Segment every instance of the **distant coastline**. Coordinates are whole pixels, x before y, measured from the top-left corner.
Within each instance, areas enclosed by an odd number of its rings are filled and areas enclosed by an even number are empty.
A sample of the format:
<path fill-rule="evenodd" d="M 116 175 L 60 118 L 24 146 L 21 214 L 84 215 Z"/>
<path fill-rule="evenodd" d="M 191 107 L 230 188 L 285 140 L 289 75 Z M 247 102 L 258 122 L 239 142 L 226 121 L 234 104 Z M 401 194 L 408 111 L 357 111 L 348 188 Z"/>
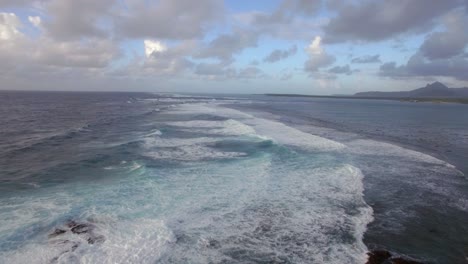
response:
<path fill-rule="evenodd" d="M 409 97 L 405 98 L 391 97 L 380 97 L 358 96 L 327 96 L 313 95 L 291 94 L 264 94 L 267 96 L 290 97 L 302 97 L 323 98 L 346 99 L 360 99 L 383 100 L 388 100 L 408 102 L 421 102 L 444 103 L 453 103 L 468 104 L 468 98 L 413 98 Z"/>
<path fill-rule="evenodd" d="M 265 95 L 272 96 L 301 97 L 330 98 L 345 99 L 363 99 L 386 100 L 395 100 L 407 102 L 421 102 L 444 103 L 455 103 L 468 104 L 468 87 L 458 88 L 450 88 L 439 82 L 433 82 L 435 83 L 428 84 L 424 87 L 412 90 L 406 91 L 380 92 L 382 91 L 361 92 L 351 95 L 339 95 L 323 96 L 311 95 L 289 94 L 267 94 Z"/>

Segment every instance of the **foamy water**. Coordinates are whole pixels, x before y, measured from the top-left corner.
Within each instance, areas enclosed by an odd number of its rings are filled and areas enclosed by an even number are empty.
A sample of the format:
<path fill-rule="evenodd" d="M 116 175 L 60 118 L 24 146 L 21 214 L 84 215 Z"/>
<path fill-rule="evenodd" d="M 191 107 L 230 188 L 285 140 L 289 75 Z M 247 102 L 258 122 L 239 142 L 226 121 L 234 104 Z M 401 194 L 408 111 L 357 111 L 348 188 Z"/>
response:
<path fill-rule="evenodd" d="M 410 169 L 419 166 L 451 173 L 455 171 L 454 166 L 432 156 L 391 144 L 368 139 L 336 140 L 309 133 L 276 120 L 264 118 L 204 100 L 164 98 L 155 102 L 185 102 L 158 112 L 151 124 L 152 128 L 145 132 L 148 120 L 141 124 L 140 133 L 112 136 L 112 142 L 98 144 L 88 143 L 87 147 L 107 148 L 112 154 L 106 160 L 104 154 L 74 171 L 60 171 L 81 175 L 86 174 L 86 179 L 52 182 L 38 180 L 38 188 L 0 199 L 0 263 L 280 263 L 366 263 L 368 249 L 364 243 L 364 235 L 368 226 L 374 219 L 373 209 L 364 199 L 366 177 L 375 177 L 363 174 L 372 164 L 358 162 L 363 156 L 406 161 Z M 436 184 L 435 180 L 422 187 L 440 196 L 450 187 L 451 181 Z M 462 210 L 466 209 L 466 198 L 462 194 L 452 204 Z M 390 218 L 394 212 L 404 211 L 407 207 L 395 207 L 388 210 Z M 414 184 L 413 178 L 401 176 L 408 185 Z"/>

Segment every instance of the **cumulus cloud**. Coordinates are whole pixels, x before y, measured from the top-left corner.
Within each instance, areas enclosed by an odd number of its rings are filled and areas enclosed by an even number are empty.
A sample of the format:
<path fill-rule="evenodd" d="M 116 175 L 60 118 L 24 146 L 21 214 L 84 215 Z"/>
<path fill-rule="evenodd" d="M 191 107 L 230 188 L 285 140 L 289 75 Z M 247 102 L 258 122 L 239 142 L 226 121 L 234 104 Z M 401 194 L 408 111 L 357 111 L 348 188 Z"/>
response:
<path fill-rule="evenodd" d="M 41 36 L 37 39 L 33 39 L 26 36 L 18 30 L 22 25 L 20 19 L 14 14 L 0 13 L 0 38 L 4 40 L 0 44 L 0 55 L 3 65 L 11 70 L 17 69 L 21 71 L 21 67 L 35 65 L 36 69 L 41 67 L 44 69 L 51 70 L 47 67 L 86 68 L 104 68 L 120 53 L 118 48 L 113 42 L 106 40 L 95 40 L 64 42 L 58 42 Z"/>
<path fill-rule="evenodd" d="M 309 46 L 307 48 L 307 52 L 311 55 L 319 55 L 324 53 L 324 51 L 321 45 L 322 38 L 320 36 L 316 36 Z"/>
<path fill-rule="evenodd" d="M 174 77 L 179 74 L 184 73 L 193 68 L 194 64 L 187 58 L 196 47 L 196 43 L 192 41 L 183 41 L 177 44 L 170 46 L 166 45 L 160 41 L 152 40 L 144 40 L 146 58 L 143 58 L 142 69 L 138 68 L 131 74 L 142 75 L 150 75 Z"/>
<path fill-rule="evenodd" d="M 326 42 L 361 41 L 376 41 L 388 39 L 404 33 L 412 32 L 425 31 L 431 29 L 434 19 L 459 6 L 464 2 L 461 0 L 455 0 L 433 1 L 429 4 L 426 0 L 389 0 L 375 1 L 366 0 L 358 2 L 349 2 L 337 4 L 334 0 L 334 4 L 330 5 L 331 9 L 337 12 L 337 16 L 331 19 L 329 23 L 324 27 Z"/>
<path fill-rule="evenodd" d="M 353 63 L 379 63 L 381 62 L 380 57 L 381 56 L 377 54 L 375 55 L 368 55 L 360 57 L 353 58 L 351 61 Z"/>
<path fill-rule="evenodd" d="M 46 29 L 51 36 L 59 40 L 76 40 L 85 37 L 98 37 L 102 38 L 108 35 L 109 31 L 104 24 L 105 16 L 109 14 L 111 8 L 114 4 L 116 0 L 82 0 L 78 1 L 74 0 L 50 0 L 45 4 L 45 8 L 51 18 L 43 23 Z"/>
<path fill-rule="evenodd" d="M 429 34 L 420 49 L 421 53 L 426 57 L 430 59 L 440 59 L 449 58 L 463 53 L 468 43 L 468 31 L 466 26 L 468 25 L 468 19 L 464 13 L 460 11 L 449 13 L 444 19 L 445 31 L 439 31 Z"/>
<path fill-rule="evenodd" d="M 0 39 L 7 41 L 18 37 L 22 35 L 18 29 L 21 25 L 22 24 L 19 18 L 13 13 L 0 13 Z"/>
<path fill-rule="evenodd" d="M 148 58 L 149 57 L 154 53 L 163 52 L 167 50 L 167 46 L 165 45 L 160 41 L 148 40 L 144 40 L 145 54 Z"/>
<path fill-rule="evenodd" d="M 63 67 L 94 68 L 104 68 L 108 66 L 111 61 L 117 57 L 120 53 L 119 49 L 112 42 L 105 40 L 97 40 L 81 42 L 53 42 L 49 40 L 42 40 L 38 49 L 36 52 L 38 62 L 44 65 Z"/>
<path fill-rule="evenodd" d="M 38 28 L 42 27 L 41 26 L 41 17 L 37 16 L 28 16 L 28 21 L 33 25 Z"/>
<path fill-rule="evenodd" d="M 464 81 L 468 80 L 468 59 L 466 56 L 465 49 L 468 43 L 468 33 L 466 29 L 467 18 L 465 13 L 461 10 L 457 10 L 444 15 L 444 20 L 445 31 L 437 31 L 429 34 L 417 52 L 410 58 L 406 64 L 398 65 L 394 62 L 388 62 L 381 65 L 379 75 L 394 78 L 429 77 L 450 77 Z"/>
<path fill-rule="evenodd" d="M 459 57 L 455 57 L 447 59 L 427 60 L 422 54 L 418 53 L 411 57 L 407 64 L 398 66 L 395 62 L 388 62 L 380 66 L 380 75 L 383 76 L 395 78 L 405 78 L 427 76 L 437 76 L 452 77 L 459 80 L 468 81 L 468 62 L 467 58 Z"/>
<path fill-rule="evenodd" d="M 275 11 L 271 13 L 258 13 L 254 15 L 252 22 L 256 25 L 270 25 L 275 24 L 288 23 L 292 21 L 297 14 L 304 15 L 313 15 L 319 11 L 322 6 L 322 0 L 283 0 Z"/>
<path fill-rule="evenodd" d="M 246 48 L 251 47 L 257 47 L 258 36 L 255 32 L 238 30 L 232 33 L 220 35 L 211 41 L 206 45 L 199 50 L 194 56 L 198 58 L 216 58 L 222 61 L 227 62 L 231 62 L 233 58 L 233 55 L 239 53 Z"/>
<path fill-rule="evenodd" d="M 319 70 L 319 68 L 325 67 L 330 65 L 334 63 L 336 59 L 333 55 L 328 54 L 323 48 L 321 45 L 322 40 L 320 36 L 316 36 L 309 46 L 306 49 L 307 54 L 308 52 L 309 58 L 305 63 L 304 67 L 306 71 L 311 72 L 315 72 Z"/>
<path fill-rule="evenodd" d="M 32 4 L 33 3 L 38 1 L 36 0 L 0 0 L 0 8 L 5 8 L 16 7 L 27 6 Z"/>
<path fill-rule="evenodd" d="M 263 59 L 264 62 L 273 63 L 287 58 L 297 53 L 297 47 L 298 46 L 294 45 L 293 46 L 286 50 L 280 50 L 278 49 L 273 51 L 267 56 Z"/>
<path fill-rule="evenodd" d="M 277 38 L 294 39 L 309 39 L 319 32 L 322 21 L 316 21 L 309 19 L 318 14 L 322 7 L 322 0 L 282 0 L 273 12 L 251 11 L 235 15 L 235 17 L 239 22 L 255 29 L 260 34 L 272 36 Z"/>
<path fill-rule="evenodd" d="M 203 35 L 206 27 L 218 20 L 224 9 L 222 0 L 200 0 L 196 1 L 190 0 L 163 0 L 157 1 L 135 0 L 127 0 L 127 11 L 118 15 L 115 20 L 119 32 L 123 37 L 134 38 L 148 38 L 171 39 L 189 39 L 199 37 Z"/>
<path fill-rule="evenodd" d="M 443 76 L 466 81 L 468 32 L 466 28 L 468 4 L 465 0 L 432 1 L 430 5 L 424 0 L 361 0 L 357 1 L 319 0 L 280 0 L 272 12 L 253 10 L 234 13 L 236 9 L 225 9 L 223 0 L 153 0 L 0 0 L 0 8 L 7 8 L 8 12 L 0 13 L 0 80 L 7 78 L 26 83 L 41 75 L 45 81 L 48 74 L 57 80 L 67 76 L 81 80 L 85 77 L 95 78 L 111 75 L 117 78 L 155 78 L 159 81 L 171 78 L 213 80 L 246 80 L 271 76 L 285 81 L 293 78 L 297 70 L 306 72 L 315 79 L 329 81 L 354 72 L 352 65 L 333 65 L 337 59 L 327 48 L 332 45 L 337 54 L 343 54 L 355 42 L 369 42 L 400 39 L 404 44 L 408 35 L 414 33 L 411 44 L 422 39 L 423 43 L 408 62 L 392 62 L 381 65 L 379 75 L 394 78 L 432 77 Z M 291 65 L 286 72 L 270 65 L 263 71 L 264 63 L 274 63 L 298 54 L 298 43 L 313 39 L 306 48 L 303 67 Z M 350 63 L 381 63 L 380 54 L 372 54 L 351 58 Z M 291 41 L 292 47 L 263 49 L 286 40 Z M 248 49 L 253 49 L 266 57 L 242 57 Z M 383 50 L 393 48 L 389 42 L 380 42 L 378 48 Z M 327 12 L 322 12 L 323 3 L 327 3 Z M 271 41 L 268 46 L 262 46 L 265 41 Z M 413 45 L 405 45 L 409 50 Z"/>

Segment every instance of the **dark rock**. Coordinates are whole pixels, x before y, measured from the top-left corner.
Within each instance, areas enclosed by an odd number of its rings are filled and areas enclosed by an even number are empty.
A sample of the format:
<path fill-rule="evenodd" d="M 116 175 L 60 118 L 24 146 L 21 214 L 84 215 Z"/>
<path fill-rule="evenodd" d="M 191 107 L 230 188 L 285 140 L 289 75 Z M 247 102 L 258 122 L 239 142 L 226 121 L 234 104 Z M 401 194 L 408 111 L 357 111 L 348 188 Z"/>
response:
<path fill-rule="evenodd" d="M 72 253 L 73 252 L 78 248 L 79 244 L 80 243 L 75 243 L 77 242 L 73 243 L 72 247 L 71 248 Z"/>
<path fill-rule="evenodd" d="M 105 241 L 105 237 L 101 235 L 99 235 L 97 236 L 91 237 L 87 239 L 88 244 L 99 244 L 104 242 Z"/>
<path fill-rule="evenodd" d="M 48 235 L 49 238 L 52 238 L 63 234 L 66 233 L 66 230 L 61 229 L 57 228 L 53 231 L 53 232 Z"/>
<path fill-rule="evenodd" d="M 89 244 L 101 243 L 105 241 L 105 237 L 101 235 L 96 235 L 94 232 L 95 226 L 88 222 L 78 222 L 71 220 L 66 222 L 64 226 L 60 228 L 56 228 L 53 232 L 48 235 L 49 238 L 54 238 L 67 232 L 71 232 L 73 234 L 79 235 L 84 237 Z M 66 240 L 55 240 L 55 243 L 62 243 L 64 244 L 72 241 Z M 73 245 L 71 250 L 73 250 L 79 245 Z"/>
<path fill-rule="evenodd" d="M 87 224 L 78 224 L 70 229 L 75 234 L 81 234 L 90 232 L 93 228 L 91 225 Z"/>
<path fill-rule="evenodd" d="M 368 253 L 367 253 L 369 257 L 367 263 L 365 264 L 381 264 L 383 263 L 390 258 L 391 258 L 391 254 L 388 251 L 384 250 L 375 250 Z"/>
<path fill-rule="evenodd" d="M 392 256 L 392 255 L 389 251 L 385 250 L 374 250 L 368 253 L 367 253 L 369 257 L 367 262 L 365 263 L 368 264 L 424 264 L 423 262 L 399 256 Z"/>

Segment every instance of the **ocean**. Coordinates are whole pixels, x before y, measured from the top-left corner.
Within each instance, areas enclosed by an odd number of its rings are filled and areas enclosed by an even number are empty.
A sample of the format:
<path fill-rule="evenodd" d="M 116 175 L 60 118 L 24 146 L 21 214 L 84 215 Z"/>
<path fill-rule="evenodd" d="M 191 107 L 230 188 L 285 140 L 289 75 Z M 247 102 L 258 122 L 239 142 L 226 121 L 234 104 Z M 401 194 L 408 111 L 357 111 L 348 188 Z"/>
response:
<path fill-rule="evenodd" d="M 356 263 L 365 264 L 368 251 L 383 249 L 395 255 L 428 263 L 467 263 L 468 246 L 468 106 L 459 104 L 415 103 L 383 100 L 329 99 L 256 95 L 203 95 L 135 93 L 37 92 L 5 92 L 0 92 L 0 263 Z"/>

